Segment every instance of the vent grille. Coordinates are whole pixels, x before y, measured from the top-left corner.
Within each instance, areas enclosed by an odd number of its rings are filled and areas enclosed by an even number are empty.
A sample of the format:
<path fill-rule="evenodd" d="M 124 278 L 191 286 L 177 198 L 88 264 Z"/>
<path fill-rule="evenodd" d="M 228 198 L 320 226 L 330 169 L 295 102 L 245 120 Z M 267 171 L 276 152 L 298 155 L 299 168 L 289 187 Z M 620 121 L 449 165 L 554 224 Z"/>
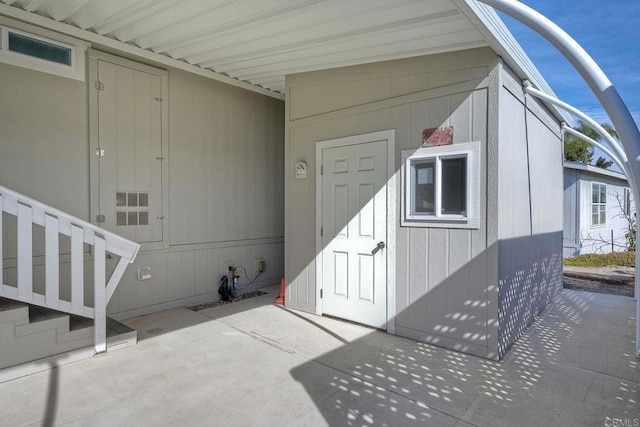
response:
<path fill-rule="evenodd" d="M 117 191 L 115 194 L 115 204 L 116 226 L 126 226 L 149 225 L 149 192 L 137 192 Z"/>

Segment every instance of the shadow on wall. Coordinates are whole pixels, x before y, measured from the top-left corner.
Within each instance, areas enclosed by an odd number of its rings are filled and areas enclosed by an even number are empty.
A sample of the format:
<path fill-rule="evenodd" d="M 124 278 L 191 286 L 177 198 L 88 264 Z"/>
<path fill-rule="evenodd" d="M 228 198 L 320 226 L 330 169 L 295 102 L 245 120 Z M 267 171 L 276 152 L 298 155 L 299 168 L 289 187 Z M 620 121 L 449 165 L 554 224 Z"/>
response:
<path fill-rule="evenodd" d="M 610 377 L 614 383 L 602 385 L 603 379 L 574 375 L 574 371 L 584 371 L 573 366 L 571 360 L 582 352 L 578 335 L 583 335 L 593 318 L 601 316 L 601 312 L 590 313 L 593 294 L 573 291 L 563 291 L 542 318 L 538 318 L 502 361 L 496 362 L 392 336 L 376 331 L 291 370 L 292 376 L 303 385 L 329 425 L 458 425 L 462 421 L 494 425 L 554 425 L 564 417 L 577 425 L 602 424 L 607 416 L 621 418 L 637 417 L 638 384 L 615 376 Z M 610 357 L 628 375 L 635 372 L 632 343 L 625 341 L 626 347 L 612 349 Z M 317 369 L 332 369 L 329 381 L 319 383 Z M 615 297 L 615 304 L 627 297 Z M 632 331 L 632 321 L 626 328 Z M 592 381 L 599 383 L 593 388 Z"/>
<path fill-rule="evenodd" d="M 509 348 L 515 341 L 534 320 L 537 315 L 541 312 L 562 289 L 562 246 L 563 232 L 537 234 L 520 238 L 500 240 L 498 244 L 498 248 L 500 263 L 498 267 L 499 272 L 498 319 L 498 342 L 499 358 L 503 357 Z M 546 253 L 545 257 L 539 256 Z"/>
<path fill-rule="evenodd" d="M 479 254 L 443 280 L 425 289 L 422 295 L 397 314 L 395 319 L 396 331 L 399 335 L 464 352 L 493 359 L 502 358 L 512 344 L 562 288 L 562 232 L 556 232 L 503 240 Z M 487 278 L 474 275 L 479 271 L 486 271 L 486 265 L 490 263 L 496 248 L 499 265 L 499 284 L 486 283 Z"/>

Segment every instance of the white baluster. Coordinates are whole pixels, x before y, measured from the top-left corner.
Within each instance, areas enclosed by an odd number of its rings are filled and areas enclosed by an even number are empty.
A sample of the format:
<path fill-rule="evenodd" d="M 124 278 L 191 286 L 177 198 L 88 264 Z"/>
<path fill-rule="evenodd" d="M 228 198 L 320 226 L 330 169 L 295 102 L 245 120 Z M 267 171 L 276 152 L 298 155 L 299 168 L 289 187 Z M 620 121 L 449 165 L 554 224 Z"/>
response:
<path fill-rule="evenodd" d="M 74 313 L 80 313 L 83 311 L 84 303 L 84 277 L 83 254 L 83 232 L 82 228 L 72 223 L 71 232 L 71 306 Z"/>
<path fill-rule="evenodd" d="M 45 300 L 48 306 L 56 309 L 59 305 L 59 265 L 60 261 L 59 256 L 59 235 L 58 218 L 47 214 L 45 216 L 45 271 L 46 289 Z"/>
<path fill-rule="evenodd" d="M 105 241 L 102 236 L 95 234 L 94 259 L 94 335 L 95 349 L 96 353 L 106 352 L 106 288 Z"/>
<path fill-rule="evenodd" d="M 17 219 L 18 227 L 17 245 L 18 251 L 18 296 L 24 301 L 31 300 L 33 292 L 33 273 L 32 266 L 33 262 L 32 253 L 32 210 L 29 206 L 19 203 L 17 212 L 18 220 Z"/>

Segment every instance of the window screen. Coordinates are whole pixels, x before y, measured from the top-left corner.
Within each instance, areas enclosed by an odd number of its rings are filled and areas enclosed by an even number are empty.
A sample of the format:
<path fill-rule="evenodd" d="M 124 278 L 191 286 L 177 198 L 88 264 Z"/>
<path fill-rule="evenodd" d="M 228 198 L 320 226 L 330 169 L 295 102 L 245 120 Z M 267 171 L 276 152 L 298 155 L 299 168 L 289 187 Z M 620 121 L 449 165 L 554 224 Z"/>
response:
<path fill-rule="evenodd" d="M 13 32 L 8 32 L 8 50 L 19 53 L 69 66 L 72 64 L 72 49 Z"/>

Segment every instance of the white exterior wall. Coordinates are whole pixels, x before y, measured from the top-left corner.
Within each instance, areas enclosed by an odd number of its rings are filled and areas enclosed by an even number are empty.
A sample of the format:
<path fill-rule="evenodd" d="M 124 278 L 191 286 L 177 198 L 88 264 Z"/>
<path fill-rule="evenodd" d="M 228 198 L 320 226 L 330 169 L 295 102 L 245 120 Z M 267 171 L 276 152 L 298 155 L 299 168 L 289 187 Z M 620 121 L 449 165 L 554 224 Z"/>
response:
<path fill-rule="evenodd" d="M 111 316 L 121 318 L 218 298 L 219 277 L 226 273 L 225 261 L 232 260 L 238 265 L 246 266 L 251 276 L 256 258 L 265 258 L 267 270 L 254 285 L 245 289 L 278 283 L 283 273 L 283 121 L 284 106 L 282 101 L 168 67 L 168 116 L 169 142 L 167 194 L 170 200 L 164 221 L 169 221 L 169 236 L 165 237 L 167 244 L 163 249 L 141 251 L 134 264 L 129 266 L 108 308 Z M 90 203 L 90 160 L 88 94 L 94 82 L 82 82 L 0 63 L 0 184 L 89 221 Z M 15 233 L 8 218 L 5 224 L 4 278 L 7 284 L 16 283 L 15 254 Z M 43 290 L 44 262 L 41 231 L 35 230 L 34 290 Z M 61 282 L 67 284 L 68 260 L 63 240 Z M 152 279 L 143 281 L 136 279 L 139 267 L 151 267 Z M 85 277 L 91 278 L 91 257 L 88 252 L 85 256 Z M 90 285 L 85 295 L 92 298 Z M 107 262 L 112 269 L 116 259 Z"/>
<path fill-rule="evenodd" d="M 626 251 L 626 235 L 629 224 L 623 213 L 625 190 L 629 188 L 628 183 L 621 174 L 611 171 L 600 171 L 593 166 L 579 165 L 574 168 L 565 168 L 565 206 L 573 209 L 565 214 L 565 221 L 564 256 L 576 256 L 581 254 L 598 253 L 612 253 L 612 230 L 613 232 L 613 251 Z M 591 217 L 592 199 L 592 183 L 598 183 L 605 184 L 607 193 L 606 206 L 606 224 L 593 226 Z M 636 211 L 632 200 L 631 211 Z"/>

